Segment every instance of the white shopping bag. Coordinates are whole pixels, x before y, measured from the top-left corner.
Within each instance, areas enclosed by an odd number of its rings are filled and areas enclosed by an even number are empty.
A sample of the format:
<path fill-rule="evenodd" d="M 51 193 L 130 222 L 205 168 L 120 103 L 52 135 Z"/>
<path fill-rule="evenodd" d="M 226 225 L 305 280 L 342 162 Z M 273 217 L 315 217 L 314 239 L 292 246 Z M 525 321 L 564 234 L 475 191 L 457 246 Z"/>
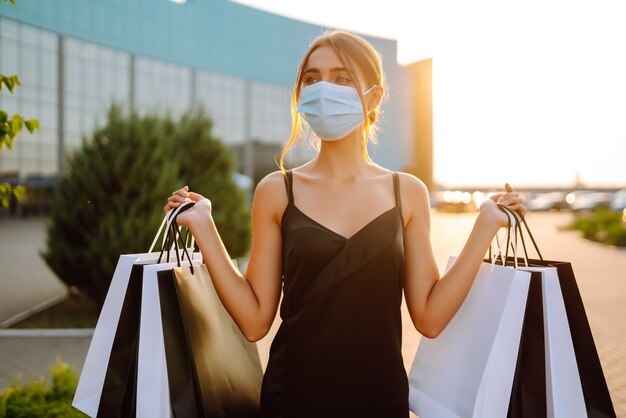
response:
<path fill-rule="evenodd" d="M 435 339 L 421 338 L 409 375 L 410 392 L 409 397 L 410 410 L 422 418 L 491 417 L 498 418 L 506 416 L 511 392 L 531 274 L 516 268 L 483 262 L 463 303 L 447 326 Z M 446 268 L 447 272 L 457 258 L 451 255 Z"/>
<path fill-rule="evenodd" d="M 532 267 L 520 266 L 521 270 L 541 272 L 545 357 L 547 417 L 552 418 L 568 418 L 587 417 L 585 402 L 572 339 L 556 267 Z"/>
<path fill-rule="evenodd" d="M 159 271 L 170 270 L 176 267 L 189 266 L 189 262 L 186 260 L 179 264 L 177 262 L 148 265 L 143 267 L 143 275 L 138 359 L 137 382 L 137 417 L 156 418 L 168 418 L 172 416 L 171 411 L 170 393 L 168 382 L 166 357 L 162 324 L 158 282 L 157 275 Z M 200 258 L 193 257 L 192 263 L 199 266 L 203 262 Z"/>
<path fill-rule="evenodd" d="M 97 415 L 100 399 L 114 339 L 123 303 L 128 285 L 131 269 L 135 263 L 150 262 L 155 262 L 160 253 L 144 253 L 142 254 L 134 254 L 120 255 L 107 295 L 100 313 L 81 373 L 72 404 L 76 408 L 92 417 Z"/>
<path fill-rule="evenodd" d="M 515 368 L 531 274 L 511 268 L 483 262 L 466 299 L 446 328 L 435 339 L 421 338 L 409 375 L 410 389 L 410 409 L 422 418 L 471 417 L 501 417 L 506 415 Z M 451 255 L 447 270 L 457 258 Z"/>
<path fill-rule="evenodd" d="M 587 417 L 587 410 L 572 337 L 564 300 L 558 275 L 558 268 L 549 264 L 528 265 L 527 257 L 525 257 L 527 265 L 519 267 L 522 271 L 540 272 L 543 321 L 543 328 L 545 363 L 545 387 L 546 415 L 550 418 L 570 418 Z M 524 222 L 539 256 L 543 260 L 530 231 Z M 517 228 L 524 244 L 520 220 L 517 221 Z M 517 217 L 517 213 L 510 213 Z"/>
<path fill-rule="evenodd" d="M 165 225 L 169 226 L 169 220 L 176 211 L 170 211 L 164 218 L 148 252 L 147 253 L 127 254 L 120 255 L 117 265 L 95 328 L 71 405 L 93 418 L 97 415 L 108 365 L 121 311 L 128 286 L 131 270 L 135 264 L 147 264 L 156 263 L 161 253 L 152 251 Z M 194 258 L 201 260 L 201 254 L 196 252 Z M 191 251 L 194 245 L 192 236 Z M 162 240 L 165 245 L 165 233 Z"/>

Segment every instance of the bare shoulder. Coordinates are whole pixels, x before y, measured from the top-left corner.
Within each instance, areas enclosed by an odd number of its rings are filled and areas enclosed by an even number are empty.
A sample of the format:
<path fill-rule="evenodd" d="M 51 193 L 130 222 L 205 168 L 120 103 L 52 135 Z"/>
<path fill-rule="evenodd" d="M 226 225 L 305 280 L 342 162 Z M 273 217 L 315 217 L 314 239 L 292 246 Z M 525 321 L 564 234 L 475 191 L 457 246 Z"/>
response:
<path fill-rule="evenodd" d="M 285 181 L 284 174 L 280 169 L 267 174 L 260 180 L 256 186 L 253 199 L 253 211 L 262 212 L 264 217 L 269 216 L 279 223 L 281 215 L 287 203 L 288 199 Z"/>
<path fill-rule="evenodd" d="M 427 187 L 422 180 L 412 174 L 399 171 L 398 176 L 401 200 L 403 203 L 403 212 L 408 225 L 417 214 L 425 213 L 425 209 L 430 209 L 429 192 Z"/>
<path fill-rule="evenodd" d="M 404 188 L 405 191 L 412 191 L 413 193 L 418 192 L 423 194 L 424 193 L 428 194 L 428 190 L 426 186 L 423 181 L 414 175 L 406 172 L 398 171 L 399 180 L 401 188 Z"/>

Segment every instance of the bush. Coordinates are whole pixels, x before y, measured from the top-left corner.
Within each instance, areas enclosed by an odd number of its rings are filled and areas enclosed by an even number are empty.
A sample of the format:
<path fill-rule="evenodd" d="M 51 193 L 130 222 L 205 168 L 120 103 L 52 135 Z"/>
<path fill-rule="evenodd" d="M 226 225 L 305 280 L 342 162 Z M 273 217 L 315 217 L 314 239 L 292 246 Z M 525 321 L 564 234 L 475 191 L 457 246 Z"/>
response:
<path fill-rule="evenodd" d="M 66 171 L 56 184 L 52 200 L 50 222 L 48 226 L 46 250 L 41 255 L 60 279 L 69 285 L 76 286 L 101 306 L 104 300 L 118 259 L 120 254 L 146 252 L 164 215 L 162 208 L 173 191 L 186 185 L 191 189 L 209 198 L 213 204 L 213 217 L 227 250 L 232 258 L 245 255 L 250 245 L 250 215 L 244 192 L 236 186 L 233 177 L 235 164 L 233 152 L 211 134 L 212 122 L 204 113 L 204 108 L 198 105 L 196 112 L 188 112 L 175 122 L 169 115 L 162 117 L 151 114 L 141 117 L 135 112 L 123 116 L 120 106 L 115 104 L 109 109 L 107 125 L 95 130 L 91 139 L 82 137 L 82 145 L 71 157 Z"/>
<path fill-rule="evenodd" d="M 585 238 L 610 245 L 621 246 L 626 246 L 626 223 L 622 219 L 622 212 L 615 211 L 599 208 L 588 214 L 577 214 L 573 222 L 568 229 L 575 229 L 580 230 Z"/>
<path fill-rule="evenodd" d="M 57 358 L 56 362 L 51 365 L 51 384 L 49 388 L 42 376 L 39 380 L 33 380 L 22 386 L 19 377 L 0 397 L 0 418 L 57 418 L 86 417 L 86 415 L 71 406 L 72 401 L 78 382 L 76 373 L 72 371 L 69 365 Z"/>

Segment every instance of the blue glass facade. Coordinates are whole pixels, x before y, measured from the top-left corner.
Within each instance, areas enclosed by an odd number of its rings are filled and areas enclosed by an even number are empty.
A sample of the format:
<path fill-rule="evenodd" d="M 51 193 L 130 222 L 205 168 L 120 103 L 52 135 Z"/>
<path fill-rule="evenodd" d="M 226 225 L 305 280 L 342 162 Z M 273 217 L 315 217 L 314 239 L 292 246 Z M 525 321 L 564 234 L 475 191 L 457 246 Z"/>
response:
<path fill-rule="evenodd" d="M 265 12 L 226 0 L 189 0 L 182 5 L 166 0 L 111 0 L 107 1 L 63 0 L 18 0 L 16 5 L 6 3 L 0 6 L 0 71 L 4 74 L 18 74 L 24 83 L 13 95 L 3 92 L 0 96 L 0 108 L 39 119 L 43 129 L 33 135 L 25 134 L 16 139 L 14 151 L 0 153 L 0 172 L 18 172 L 23 176 L 33 173 L 53 174 L 62 168 L 60 156 L 80 144 L 80 138 L 104 120 L 108 106 L 112 100 L 134 104 L 140 111 L 169 110 L 176 116 L 198 103 L 203 103 L 215 120 L 215 133 L 227 144 L 237 146 L 251 139 L 278 147 L 289 138 L 291 122 L 289 100 L 298 65 L 311 40 L 326 28 Z M 396 41 L 365 36 L 382 53 L 390 90 L 390 100 L 384 103 L 378 145 L 370 147 L 370 154 L 376 162 L 391 169 L 400 169 L 407 165 L 405 149 L 410 139 L 409 124 L 405 118 L 409 91 L 406 75 L 396 63 Z M 306 160 L 314 154 L 313 150 L 300 146 L 290 151 L 290 164 Z"/>

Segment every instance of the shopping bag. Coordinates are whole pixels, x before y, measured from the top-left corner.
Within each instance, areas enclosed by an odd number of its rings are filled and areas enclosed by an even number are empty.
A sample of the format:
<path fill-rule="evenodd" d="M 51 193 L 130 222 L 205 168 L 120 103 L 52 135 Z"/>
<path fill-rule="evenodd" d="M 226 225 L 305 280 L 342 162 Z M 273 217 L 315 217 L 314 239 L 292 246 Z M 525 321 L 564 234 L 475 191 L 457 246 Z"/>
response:
<path fill-rule="evenodd" d="M 141 292 L 142 265 L 156 263 L 161 254 L 152 251 L 166 224 L 170 222 L 169 217 L 173 212 L 165 216 L 147 253 L 127 254 L 120 255 L 88 349 L 72 403 L 74 407 L 92 417 L 128 416 L 134 412 L 135 403 L 137 341 L 139 322 L 139 312 Z M 165 234 L 162 242 L 165 244 Z"/>
<path fill-rule="evenodd" d="M 536 343 L 532 349 L 535 353 L 543 349 L 545 358 L 545 374 L 541 374 L 537 367 L 531 366 L 538 361 L 538 355 L 528 355 L 519 359 L 516 369 L 516 384 L 512 390 L 510 417 L 537 417 L 541 406 L 537 386 L 545 382 L 546 386 L 546 402 L 543 416 L 556 417 L 612 417 L 616 416 L 580 294 L 576 282 L 571 263 L 566 261 L 544 260 L 524 219 L 517 223 L 525 252 L 525 243 L 521 227 L 523 223 L 536 249 L 539 259 L 528 258 L 529 267 L 521 267 L 541 276 L 541 294 L 533 293 L 529 294 L 529 304 L 542 307 L 543 321 L 528 321 L 523 324 L 523 335 L 543 336 L 545 343 L 539 345 L 539 338 L 534 339 Z M 510 265 L 517 261 L 506 256 L 506 263 Z M 534 368 L 537 372 L 531 373 Z"/>
<path fill-rule="evenodd" d="M 511 418 L 524 417 L 546 417 L 547 411 L 544 344 L 542 291 L 542 280 L 540 272 L 531 272 L 531 278 L 520 342 L 512 387 L 510 387 L 510 397 L 507 417 Z"/>
<path fill-rule="evenodd" d="M 181 264 L 174 262 L 143 266 L 141 306 L 137 369 L 137 386 L 136 397 L 138 417 L 166 418 L 171 416 L 170 385 L 168 379 L 168 366 L 166 360 L 164 332 L 163 328 L 160 296 L 158 283 L 160 274 L 171 274 L 171 269 Z M 200 264 L 201 260 L 193 260 L 193 263 Z"/>
<path fill-rule="evenodd" d="M 530 282 L 531 274 L 518 269 L 496 264 L 492 260 L 482 263 L 464 302 L 443 331 L 434 339 L 422 337 L 418 346 L 409 375 L 409 409 L 422 418 L 471 417 L 501 417 L 506 416 L 515 369 Z M 451 255 L 446 268 L 447 272 L 457 258 Z M 507 229 L 507 251 L 511 228 Z"/>
<path fill-rule="evenodd" d="M 171 272 L 162 271 L 158 279 L 161 299 L 164 333 L 170 334 L 171 338 L 165 338 L 165 348 L 168 366 L 169 378 L 172 407 L 176 416 L 245 417 L 256 417 L 259 411 L 260 391 L 263 373 L 257 346 L 246 339 L 220 300 L 205 264 L 175 267 Z M 233 265 L 237 266 L 236 260 L 232 259 Z"/>

